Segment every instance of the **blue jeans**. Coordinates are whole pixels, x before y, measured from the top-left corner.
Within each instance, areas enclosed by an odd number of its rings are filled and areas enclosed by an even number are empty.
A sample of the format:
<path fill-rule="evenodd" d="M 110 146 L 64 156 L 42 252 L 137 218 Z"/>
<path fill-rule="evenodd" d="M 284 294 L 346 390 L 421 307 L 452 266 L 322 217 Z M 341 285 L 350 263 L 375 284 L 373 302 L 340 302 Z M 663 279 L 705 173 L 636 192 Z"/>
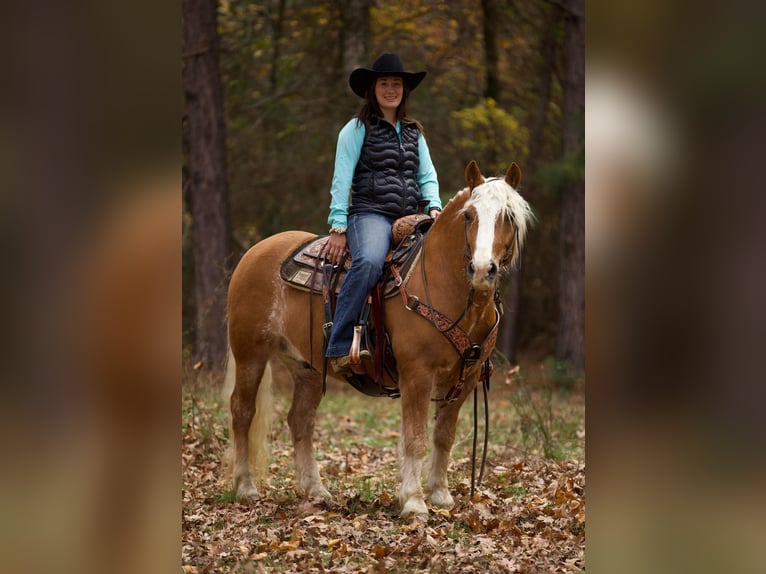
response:
<path fill-rule="evenodd" d="M 352 258 L 352 264 L 341 287 L 338 297 L 331 333 L 326 352 L 328 358 L 348 355 L 353 337 L 353 327 L 358 321 L 361 310 L 371 289 L 381 277 L 385 258 L 391 246 L 391 228 L 395 218 L 373 213 L 360 213 L 349 216 L 347 224 L 347 242 Z"/>

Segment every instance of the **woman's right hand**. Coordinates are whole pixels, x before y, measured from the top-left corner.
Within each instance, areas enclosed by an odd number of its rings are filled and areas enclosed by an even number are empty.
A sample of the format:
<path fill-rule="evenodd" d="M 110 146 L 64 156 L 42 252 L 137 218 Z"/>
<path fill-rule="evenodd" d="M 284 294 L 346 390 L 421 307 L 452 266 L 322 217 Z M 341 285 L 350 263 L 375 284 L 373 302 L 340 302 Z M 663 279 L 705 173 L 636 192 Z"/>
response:
<path fill-rule="evenodd" d="M 344 233 L 331 232 L 325 249 L 324 256 L 332 263 L 338 265 L 341 263 L 347 247 L 346 234 Z"/>

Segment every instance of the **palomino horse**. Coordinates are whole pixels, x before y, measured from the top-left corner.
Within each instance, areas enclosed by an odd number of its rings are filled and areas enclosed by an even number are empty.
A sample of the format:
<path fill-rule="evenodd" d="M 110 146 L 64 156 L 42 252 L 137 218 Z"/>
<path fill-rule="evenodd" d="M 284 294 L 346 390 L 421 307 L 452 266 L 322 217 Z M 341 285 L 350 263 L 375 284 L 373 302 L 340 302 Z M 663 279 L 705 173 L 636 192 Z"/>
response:
<path fill-rule="evenodd" d="M 428 414 L 432 400 L 436 401 L 432 458 L 425 491 L 435 506 L 451 507 L 454 501 L 448 489 L 447 470 L 460 407 L 478 382 L 482 363 L 493 349 L 499 313 L 494 299 L 501 271 L 517 263 L 532 213 L 526 201 L 516 192 L 522 172 L 514 162 L 503 178 L 484 178 L 474 160 L 466 168 L 467 187 L 450 200 L 426 236 L 421 257 L 401 290 L 406 306 L 398 296 L 385 300 L 384 317 L 398 369 L 401 398 L 401 430 L 399 444 L 401 517 L 429 514 L 421 481 L 428 431 Z M 266 399 L 271 376 L 269 361 L 281 361 L 294 378 L 293 400 L 287 418 L 293 441 L 297 489 L 309 497 L 331 498 L 320 477 L 312 445 L 316 411 L 324 393 L 318 365 L 323 365 L 322 299 L 309 303 L 310 294 L 285 284 L 280 277 L 280 263 L 314 235 L 299 231 L 287 231 L 262 240 L 245 254 L 232 275 L 228 296 L 228 318 L 230 357 L 226 378 L 236 377 L 230 403 L 233 438 L 233 485 L 240 498 L 259 494 L 253 478 L 264 476 L 257 462 L 265 460 L 265 429 L 270 407 Z M 466 336 L 477 356 L 466 362 L 446 334 L 456 332 Z M 412 311 L 416 301 L 433 312 L 429 317 Z M 310 309 L 315 315 L 309 322 Z"/>

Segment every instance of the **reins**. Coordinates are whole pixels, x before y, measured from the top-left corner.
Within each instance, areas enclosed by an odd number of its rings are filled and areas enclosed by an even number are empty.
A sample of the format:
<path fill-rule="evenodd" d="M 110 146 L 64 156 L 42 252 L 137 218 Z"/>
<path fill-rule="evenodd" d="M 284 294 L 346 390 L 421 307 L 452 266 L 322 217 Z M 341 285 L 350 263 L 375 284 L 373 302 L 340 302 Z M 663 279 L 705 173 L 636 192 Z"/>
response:
<path fill-rule="evenodd" d="M 488 358 L 482 368 L 482 373 L 480 378 L 482 385 L 484 404 L 485 419 L 484 426 L 485 431 L 481 465 L 478 480 L 478 486 L 482 482 L 486 461 L 488 446 L 488 431 L 489 425 L 488 398 L 489 384 L 491 372 L 491 365 Z M 470 496 L 472 499 L 475 491 L 476 452 L 478 431 L 477 396 L 478 394 L 477 387 L 474 387 L 474 394 L 473 411 L 474 421 L 472 451 L 471 464 L 471 485 Z"/>

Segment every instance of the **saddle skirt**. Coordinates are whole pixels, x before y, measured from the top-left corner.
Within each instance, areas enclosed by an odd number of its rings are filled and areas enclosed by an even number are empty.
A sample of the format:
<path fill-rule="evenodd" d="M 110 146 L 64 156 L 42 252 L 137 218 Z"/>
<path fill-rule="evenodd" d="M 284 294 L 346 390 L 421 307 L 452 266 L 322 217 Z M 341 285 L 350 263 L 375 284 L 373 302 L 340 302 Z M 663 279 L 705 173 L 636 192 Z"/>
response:
<path fill-rule="evenodd" d="M 395 263 L 400 271 L 400 275 L 406 281 L 416 261 L 418 260 L 423 237 L 433 223 L 433 219 L 423 213 L 404 217 L 395 221 L 392 230 L 392 243 L 395 247 L 387 255 L 382 280 L 384 297 L 387 298 L 399 292 L 390 271 L 390 263 Z M 298 289 L 322 294 L 323 278 L 322 268 L 324 261 L 322 254 L 330 236 L 320 236 L 303 244 L 282 262 L 280 273 L 282 280 Z M 337 280 L 333 280 L 336 294 L 340 290 L 348 270 L 352 264 L 351 257 L 347 257 Z M 339 273 L 336 268 L 333 273 Z"/>

